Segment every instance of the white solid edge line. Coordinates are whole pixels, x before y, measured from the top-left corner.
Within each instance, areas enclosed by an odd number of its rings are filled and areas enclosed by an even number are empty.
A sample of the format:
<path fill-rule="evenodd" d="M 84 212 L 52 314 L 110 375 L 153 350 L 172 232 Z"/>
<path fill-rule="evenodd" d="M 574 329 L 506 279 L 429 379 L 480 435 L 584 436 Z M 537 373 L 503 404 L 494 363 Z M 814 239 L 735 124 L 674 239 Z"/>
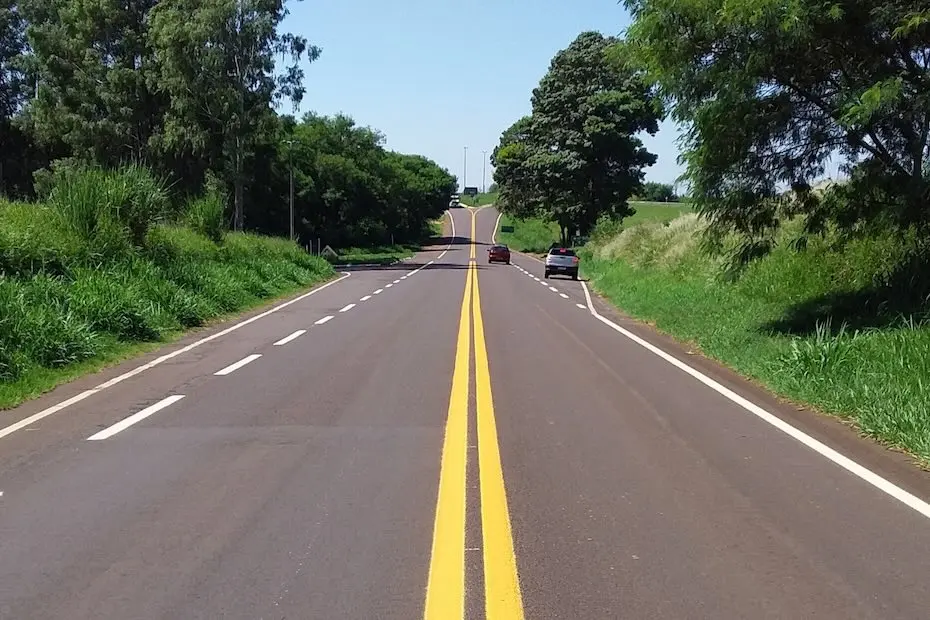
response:
<path fill-rule="evenodd" d="M 870 470 L 748 400 L 654 345 L 650 343 L 599 314 L 594 306 L 587 287 L 583 281 L 582 284 L 589 310 L 594 317 L 627 338 L 646 349 L 757 417 L 801 443 L 842 468 L 926 517 L 930 519 L 930 504 Z"/>
<path fill-rule="evenodd" d="M 341 309 L 339 310 L 340 314 L 348 311 L 355 307 L 357 305 L 354 303 L 350 303 L 345 306 Z"/>
<path fill-rule="evenodd" d="M 502 216 L 502 212 L 499 212 L 498 216 L 495 222 L 494 229 L 492 234 L 491 243 L 494 244 L 496 243 L 496 236 Z"/>
<path fill-rule="evenodd" d="M 332 315 L 328 315 L 326 316 L 321 318 L 317 320 L 314 324 L 317 325 L 322 325 L 333 319 L 335 317 Z"/>
<path fill-rule="evenodd" d="M 203 338 L 183 347 L 150 361 L 94 387 L 36 413 L 24 419 L 0 429 L 0 439 L 62 410 L 95 394 L 187 352 L 201 345 L 219 338 L 300 301 L 351 276 L 349 272 L 343 272 L 342 277 L 322 285 L 302 295 L 273 307 L 266 311 L 235 324 L 219 332 Z"/>
<path fill-rule="evenodd" d="M 184 395 L 172 395 L 138 412 L 95 434 L 88 438 L 89 441 L 96 441 L 106 439 L 128 428 L 161 410 L 179 401 L 185 397 Z"/>
<path fill-rule="evenodd" d="M 371 295 L 367 295 L 359 299 L 360 302 L 364 302 L 370 299 L 371 299 Z"/>
<path fill-rule="evenodd" d="M 214 373 L 215 376 L 223 376 L 228 375 L 237 370 L 261 357 L 261 354 L 252 354 Z"/>
<path fill-rule="evenodd" d="M 379 293 L 383 292 L 383 289 L 378 289 L 372 292 L 374 293 L 372 294 L 376 295 L 381 294 Z"/>
<path fill-rule="evenodd" d="M 454 217 L 451 210 L 447 209 L 446 212 L 449 216 L 452 230 L 451 240 L 444 251 L 438 255 L 436 260 L 442 259 L 445 254 L 451 249 L 452 242 L 455 238 L 455 228 Z"/>
<path fill-rule="evenodd" d="M 273 346 L 281 346 L 285 345 L 306 333 L 306 330 L 300 329 L 274 343 L 273 342 Z"/>

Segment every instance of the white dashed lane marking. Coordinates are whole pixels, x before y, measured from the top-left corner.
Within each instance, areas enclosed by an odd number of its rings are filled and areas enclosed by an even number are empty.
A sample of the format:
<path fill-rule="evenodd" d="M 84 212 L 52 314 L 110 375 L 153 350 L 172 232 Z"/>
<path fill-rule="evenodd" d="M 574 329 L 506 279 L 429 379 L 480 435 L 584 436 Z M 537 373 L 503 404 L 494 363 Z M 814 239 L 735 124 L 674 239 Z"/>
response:
<path fill-rule="evenodd" d="M 183 399 L 184 395 L 172 395 L 132 415 L 109 427 L 89 437 L 88 440 L 93 441 L 104 440 L 122 431 L 167 407 Z"/>
<path fill-rule="evenodd" d="M 326 323 L 334 318 L 331 314 L 320 319 L 315 322 L 316 325 L 322 325 Z"/>
<path fill-rule="evenodd" d="M 301 329 L 296 331 L 282 339 L 276 342 L 275 342 L 273 346 L 281 346 L 285 345 L 306 333 L 306 330 Z"/>
<path fill-rule="evenodd" d="M 367 295 L 361 298 L 360 297 L 360 302 L 364 302 L 370 299 L 371 299 L 371 295 Z"/>
<path fill-rule="evenodd" d="M 341 313 L 347 312 L 356 306 L 356 304 L 352 303 L 350 303 L 338 311 Z"/>
<path fill-rule="evenodd" d="M 217 376 L 225 376 L 230 374 L 261 357 L 261 354 L 252 354 L 222 369 L 213 374 Z"/>
<path fill-rule="evenodd" d="M 383 292 L 383 289 L 378 289 L 373 292 L 374 295 L 377 295 Z"/>

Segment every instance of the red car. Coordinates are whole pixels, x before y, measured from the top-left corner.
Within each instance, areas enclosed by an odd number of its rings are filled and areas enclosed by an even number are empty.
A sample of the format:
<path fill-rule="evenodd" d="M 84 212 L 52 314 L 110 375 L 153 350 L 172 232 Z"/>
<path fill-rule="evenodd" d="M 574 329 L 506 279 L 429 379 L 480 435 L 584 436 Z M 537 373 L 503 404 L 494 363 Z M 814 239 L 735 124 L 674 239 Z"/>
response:
<path fill-rule="evenodd" d="M 488 263 L 501 262 L 508 264 L 511 262 L 510 249 L 505 245 L 498 244 L 491 246 L 488 250 Z"/>

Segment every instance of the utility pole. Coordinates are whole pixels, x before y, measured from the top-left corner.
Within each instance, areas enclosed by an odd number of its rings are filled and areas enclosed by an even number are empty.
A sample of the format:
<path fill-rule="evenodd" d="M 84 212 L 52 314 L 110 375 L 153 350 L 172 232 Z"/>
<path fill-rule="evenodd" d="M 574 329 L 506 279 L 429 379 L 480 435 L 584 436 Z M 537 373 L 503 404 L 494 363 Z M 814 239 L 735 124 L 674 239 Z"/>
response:
<path fill-rule="evenodd" d="M 482 193 L 486 193 L 486 170 L 487 150 L 482 151 L 483 155 L 482 166 Z"/>
<path fill-rule="evenodd" d="M 463 171 L 462 190 L 464 194 L 465 187 L 467 183 L 467 154 L 468 146 L 464 146 L 464 156 Z"/>
<path fill-rule="evenodd" d="M 286 141 L 289 147 L 289 231 L 289 237 L 292 242 L 295 238 L 294 229 L 294 181 L 293 158 L 293 139 Z"/>

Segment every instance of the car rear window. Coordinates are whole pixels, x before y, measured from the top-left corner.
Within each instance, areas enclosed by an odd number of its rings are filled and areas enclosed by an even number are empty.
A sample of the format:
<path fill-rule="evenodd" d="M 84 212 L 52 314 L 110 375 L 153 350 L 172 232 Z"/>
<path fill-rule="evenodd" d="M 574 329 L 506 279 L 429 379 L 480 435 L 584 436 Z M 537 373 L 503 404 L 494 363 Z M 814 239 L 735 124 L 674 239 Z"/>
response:
<path fill-rule="evenodd" d="M 492 250 L 505 251 L 509 248 L 505 245 L 496 245 L 492 247 Z"/>
<path fill-rule="evenodd" d="M 573 249 L 565 248 L 552 248 L 549 252 L 550 255 L 558 255 L 571 256 L 575 256 L 575 253 Z"/>

